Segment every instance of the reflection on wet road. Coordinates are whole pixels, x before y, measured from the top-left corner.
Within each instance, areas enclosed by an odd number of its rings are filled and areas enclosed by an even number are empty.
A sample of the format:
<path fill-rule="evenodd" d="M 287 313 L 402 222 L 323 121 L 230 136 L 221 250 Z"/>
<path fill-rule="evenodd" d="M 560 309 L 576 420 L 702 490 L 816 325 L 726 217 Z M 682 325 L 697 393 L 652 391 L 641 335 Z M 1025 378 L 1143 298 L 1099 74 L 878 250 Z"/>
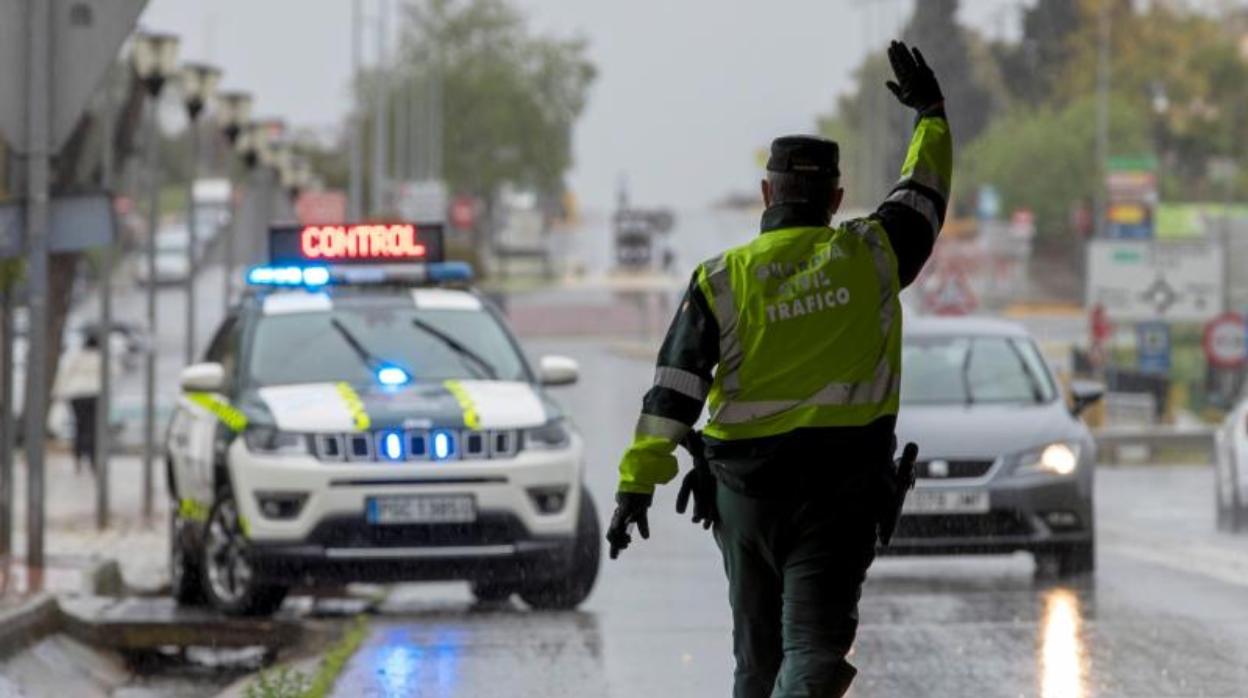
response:
<path fill-rule="evenodd" d="M 957 697 L 1126 698 L 1248 695 L 1248 575 L 1237 576 L 1233 565 L 1206 567 L 1215 549 L 1235 551 L 1240 542 L 1207 535 L 1198 558 L 1180 556 L 1193 546 L 1177 535 L 1195 535 L 1209 513 L 1199 508 L 1188 515 L 1190 531 L 1173 522 L 1177 511 L 1166 508 L 1155 531 L 1139 492 L 1152 491 L 1148 506 L 1167 507 L 1166 502 L 1206 502 L 1212 485 L 1207 470 L 1186 468 L 1164 470 L 1108 470 L 1098 474 L 1099 566 L 1096 576 L 1062 584 L 1036 581 L 1030 556 L 975 558 L 883 558 L 873 567 L 861 608 L 861 629 L 852 660 L 861 671 L 851 695 L 857 698 Z M 731 693 L 731 629 L 721 564 L 710 535 L 672 515 L 674 491 L 660 490 L 651 519 L 653 536 L 614 561 L 604 560 L 599 585 L 581 612 L 562 614 L 523 611 L 519 602 L 488 608 L 473 605 L 466 589 L 460 585 L 404 586 L 396 590 L 374 621 L 372 636 L 347 669 L 336 696 L 572 696 L 721 697 Z M 615 460 L 628 439 L 642 391 L 651 381 L 653 369 L 644 362 L 622 359 L 596 344 L 531 344 L 533 355 L 557 350 L 580 359 L 586 384 L 558 394 L 588 439 L 588 486 L 605 514 L 613 492 Z"/>

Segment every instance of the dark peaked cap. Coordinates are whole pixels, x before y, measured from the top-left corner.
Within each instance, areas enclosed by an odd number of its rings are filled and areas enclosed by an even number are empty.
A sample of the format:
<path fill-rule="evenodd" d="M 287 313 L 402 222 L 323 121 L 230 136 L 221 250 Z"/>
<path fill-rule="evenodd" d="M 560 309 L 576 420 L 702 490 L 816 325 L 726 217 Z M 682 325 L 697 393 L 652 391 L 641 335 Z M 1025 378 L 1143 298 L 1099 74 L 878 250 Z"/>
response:
<path fill-rule="evenodd" d="M 839 177 L 839 145 L 834 141 L 816 136 L 802 135 L 792 135 L 776 138 L 771 145 L 770 155 L 766 168 L 769 172 L 803 174 L 828 177 Z"/>

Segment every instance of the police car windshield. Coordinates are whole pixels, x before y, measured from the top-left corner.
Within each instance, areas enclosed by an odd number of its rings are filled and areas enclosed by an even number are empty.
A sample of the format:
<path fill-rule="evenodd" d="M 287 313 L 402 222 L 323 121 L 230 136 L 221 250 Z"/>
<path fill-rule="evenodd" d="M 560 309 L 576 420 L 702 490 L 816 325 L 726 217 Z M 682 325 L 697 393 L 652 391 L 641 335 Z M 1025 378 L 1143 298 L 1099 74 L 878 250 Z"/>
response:
<path fill-rule="evenodd" d="M 509 337 L 492 315 L 482 310 L 422 309 L 385 305 L 339 307 L 326 311 L 265 316 L 258 321 L 248 363 L 251 383 L 258 386 L 341 381 L 363 386 L 376 384 L 375 370 L 368 361 L 361 361 L 358 350 L 345 338 L 343 330 L 374 358 L 404 369 L 415 382 L 454 379 L 489 379 L 478 365 L 437 335 L 418 329 L 417 323 L 427 325 L 476 354 L 493 368 L 498 380 L 528 381 L 524 363 Z"/>
<path fill-rule="evenodd" d="M 903 363 L 901 399 L 906 404 L 955 404 L 1000 403 L 1033 404 L 1048 403 L 1056 397 L 1056 390 L 1049 372 L 1033 343 L 1025 338 L 940 336 L 907 338 L 903 346 Z"/>

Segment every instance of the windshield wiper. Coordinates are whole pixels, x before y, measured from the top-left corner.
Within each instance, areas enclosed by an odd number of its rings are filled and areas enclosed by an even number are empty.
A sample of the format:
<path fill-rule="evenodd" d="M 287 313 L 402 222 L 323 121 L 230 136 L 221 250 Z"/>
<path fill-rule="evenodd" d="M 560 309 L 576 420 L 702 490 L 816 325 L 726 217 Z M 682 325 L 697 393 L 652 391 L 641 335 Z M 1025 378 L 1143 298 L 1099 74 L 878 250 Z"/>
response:
<path fill-rule="evenodd" d="M 437 339 L 462 358 L 466 359 L 476 366 L 480 374 L 494 380 L 498 379 L 497 369 L 489 362 L 454 338 L 428 323 L 418 318 L 412 318 L 412 325 Z"/>
<path fill-rule="evenodd" d="M 331 318 L 330 322 L 333 327 L 346 342 L 367 369 L 374 372 L 386 364 L 383 361 L 367 350 L 354 334 L 337 318 Z"/>
<path fill-rule="evenodd" d="M 967 346 L 967 350 L 962 363 L 961 372 L 961 377 L 965 394 L 965 400 L 964 404 L 968 406 L 974 404 L 974 400 L 969 372 L 972 357 L 974 348 L 974 341 L 970 341 Z"/>

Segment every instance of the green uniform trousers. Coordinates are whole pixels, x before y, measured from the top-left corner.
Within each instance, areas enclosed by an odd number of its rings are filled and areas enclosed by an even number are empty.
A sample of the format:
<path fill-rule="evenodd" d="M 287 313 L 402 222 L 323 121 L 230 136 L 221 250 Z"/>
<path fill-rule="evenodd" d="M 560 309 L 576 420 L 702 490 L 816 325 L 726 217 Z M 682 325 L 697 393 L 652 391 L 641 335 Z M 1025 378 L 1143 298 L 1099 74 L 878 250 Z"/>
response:
<path fill-rule="evenodd" d="M 716 492 L 720 520 L 714 531 L 723 556 L 734 622 L 735 698 L 839 697 L 844 694 L 857 671 L 845 660 L 856 635 L 861 587 L 875 554 L 876 532 L 875 499 L 864 487 L 843 487 L 765 498 L 749 497 L 720 484 Z"/>

